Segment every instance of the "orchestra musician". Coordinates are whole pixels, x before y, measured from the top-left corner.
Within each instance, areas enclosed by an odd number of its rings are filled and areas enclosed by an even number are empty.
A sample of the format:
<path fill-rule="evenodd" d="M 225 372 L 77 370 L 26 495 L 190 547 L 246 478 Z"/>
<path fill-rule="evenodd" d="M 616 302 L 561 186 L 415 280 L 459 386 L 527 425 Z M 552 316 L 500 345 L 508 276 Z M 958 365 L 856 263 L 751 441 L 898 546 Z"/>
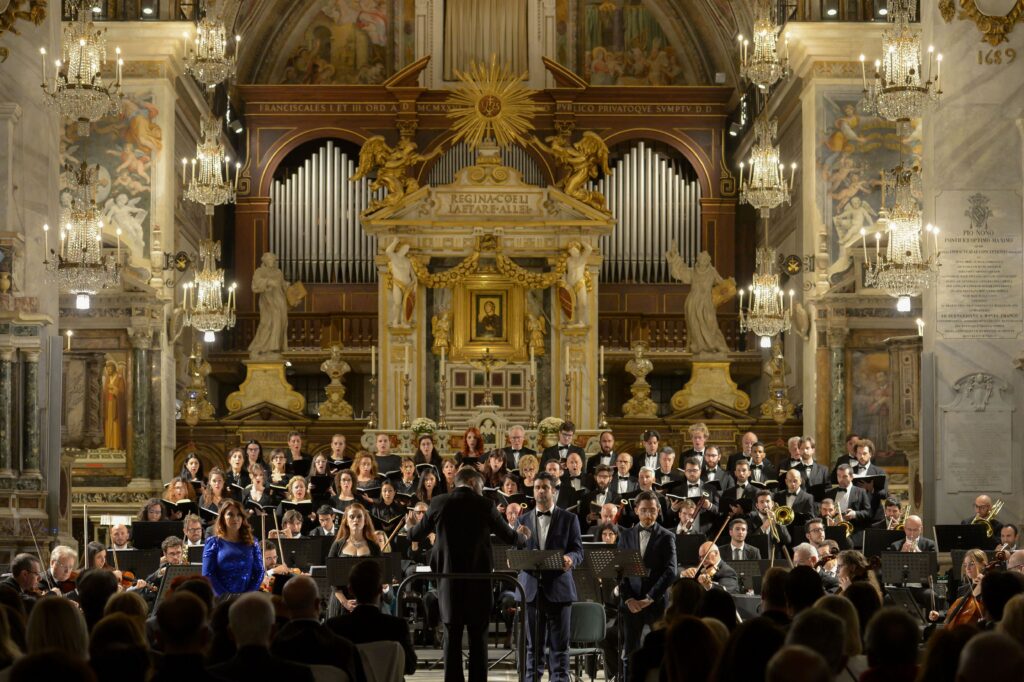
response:
<path fill-rule="evenodd" d="M 825 533 L 825 521 L 819 517 L 812 517 L 805 522 L 805 535 L 809 543 L 821 554 L 823 550 L 823 547 L 827 541 Z M 822 513 L 826 512 L 824 504 L 822 508 Z"/>
<path fill-rule="evenodd" d="M 202 546 L 204 543 L 204 530 L 201 518 L 198 515 L 190 514 L 183 519 L 183 534 L 186 547 Z"/>
<path fill-rule="evenodd" d="M 935 542 L 929 538 L 923 536 L 923 521 L 919 516 L 911 515 L 905 520 L 903 528 L 905 539 L 896 541 L 890 545 L 890 550 L 902 552 L 926 552 L 937 551 L 937 546 Z"/>
<path fill-rule="evenodd" d="M 637 455 L 634 459 L 630 472 L 632 476 L 637 477 L 641 468 L 646 467 L 652 470 L 658 469 L 659 463 L 659 457 L 658 448 L 660 440 L 660 435 L 658 431 L 651 429 L 644 431 L 641 436 L 643 451 Z"/>
<path fill-rule="evenodd" d="M 681 572 L 681 578 L 695 578 L 706 590 L 715 589 L 720 589 L 733 594 L 739 591 L 738 577 L 734 569 L 722 560 L 719 548 L 713 543 L 709 541 L 702 544 L 699 550 L 699 555 L 702 559 L 700 566 L 688 568 Z"/>
<path fill-rule="evenodd" d="M 883 506 L 883 515 L 882 519 L 870 525 L 870 528 L 877 529 L 894 530 L 900 521 L 902 510 L 900 501 L 894 497 L 887 497 Z"/>
<path fill-rule="evenodd" d="M 262 554 L 259 546 L 253 539 L 252 532 L 241 504 L 235 500 L 227 499 L 220 504 L 212 535 L 205 541 L 202 566 L 202 575 L 208 578 L 216 595 L 255 591 L 260 587 L 264 573 Z"/>
<path fill-rule="evenodd" d="M 983 519 L 988 517 L 992 510 L 993 504 L 991 497 L 986 494 L 981 494 L 975 499 L 974 504 L 975 516 L 962 520 L 960 525 L 971 525 L 975 519 L 979 518 Z M 994 536 L 1000 535 L 1003 525 L 996 517 L 990 520 Z"/>
<path fill-rule="evenodd" d="M 129 542 L 130 534 L 128 527 L 124 524 L 116 524 L 111 527 L 109 535 L 111 544 L 110 549 L 121 551 L 134 549 Z"/>
<path fill-rule="evenodd" d="M 982 617 L 983 611 L 981 607 L 981 583 L 987 564 L 987 556 L 984 551 L 977 549 L 971 549 L 964 556 L 961 572 L 961 584 L 955 600 L 950 603 L 950 608 L 946 611 L 931 610 L 927 615 L 930 622 L 945 622 L 947 627 L 975 623 Z"/>
<path fill-rule="evenodd" d="M 40 560 L 34 555 L 27 553 L 22 553 L 15 556 L 11 563 L 11 574 L 0 580 L 0 587 L 5 587 L 14 591 L 26 606 L 26 613 L 40 594 L 40 580 L 42 573 Z"/>
<path fill-rule="evenodd" d="M 759 560 L 761 557 L 760 550 L 756 547 L 745 543 L 748 531 L 748 523 L 746 519 L 742 518 L 733 518 L 729 523 L 728 529 L 730 540 L 729 544 L 724 549 L 728 553 L 731 560 Z"/>
<path fill-rule="evenodd" d="M 768 540 L 770 559 L 779 560 L 785 560 L 785 549 L 792 541 L 791 536 L 787 527 L 774 522 L 774 513 L 775 504 L 768 489 L 758 491 L 755 497 L 754 509 L 747 518 L 749 535 L 765 535 Z"/>
<path fill-rule="evenodd" d="M 152 602 L 155 598 L 168 566 L 173 565 L 183 565 L 188 563 L 184 542 L 178 536 L 169 536 L 161 542 L 162 555 L 157 570 L 145 578 L 146 586 L 132 589 L 129 591 L 136 591 L 148 602 Z"/>
<path fill-rule="evenodd" d="M 696 508 L 694 501 L 691 499 L 684 499 L 679 503 L 677 515 L 678 521 L 675 526 L 674 531 L 677 537 L 681 535 L 701 535 L 700 531 L 693 522 Z"/>
<path fill-rule="evenodd" d="M 531 572 L 521 571 L 518 578 L 526 592 L 526 632 L 527 642 L 525 679 L 531 682 L 539 682 L 543 674 L 545 644 L 548 651 L 547 660 L 550 680 L 568 680 L 569 656 L 570 613 L 572 604 L 577 597 L 571 570 L 582 562 L 583 551 L 578 520 L 576 516 L 556 506 L 554 498 L 556 480 L 548 471 L 537 475 L 533 489 L 536 506 L 518 520 L 530 530 L 523 549 L 556 550 L 563 552 L 561 573 L 544 572 L 538 577 Z M 558 462 L 548 461 L 549 466 Z M 539 639 L 534 641 L 535 634 Z"/>
<path fill-rule="evenodd" d="M 815 511 L 815 503 L 813 497 L 803 489 L 803 477 L 801 471 L 796 468 L 791 468 L 784 474 L 785 489 L 775 494 L 774 500 L 777 505 L 790 507 L 797 514 L 813 515 Z"/>
<path fill-rule="evenodd" d="M 320 506 L 317 510 L 317 517 L 318 525 L 309 533 L 309 537 L 334 537 L 337 531 L 335 520 L 335 515 L 330 505 L 325 505 Z"/>
<path fill-rule="evenodd" d="M 584 457 L 586 452 L 580 447 L 573 444 L 575 432 L 575 425 L 569 421 L 564 421 L 559 428 L 558 437 L 556 444 L 543 450 L 540 460 L 542 466 L 552 459 L 563 461 L 568 457 L 569 452 L 574 452 Z"/>
<path fill-rule="evenodd" d="M 638 550 L 648 571 L 646 576 L 637 577 L 633 576 L 624 577 L 618 587 L 619 606 L 620 660 L 620 680 L 629 680 L 629 657 L 639 648 L 644 630 L 651 627 L 663 614 L 667 606 L 668 588 L 676 578 L 677 566 L 674 534 L 656 523 L 660 507 L 654 493 L 641 492 L 635 500 L 635 510 L 640 522 L 635 527 L 621 531 L 618 546 L 620 550 Z M 690 462 L 694 464 L 699 474 L 699 463 L 692 458 Z"/>
<path fill-rule="evenodd" d="M 998 550 L 1003 551 L 1010 553 L 1017 551 L 1017 545 L 1019 533 L 1017 525 L 1008 523 L 1002 526 L 1000 533 L 1000 544 Z"/>

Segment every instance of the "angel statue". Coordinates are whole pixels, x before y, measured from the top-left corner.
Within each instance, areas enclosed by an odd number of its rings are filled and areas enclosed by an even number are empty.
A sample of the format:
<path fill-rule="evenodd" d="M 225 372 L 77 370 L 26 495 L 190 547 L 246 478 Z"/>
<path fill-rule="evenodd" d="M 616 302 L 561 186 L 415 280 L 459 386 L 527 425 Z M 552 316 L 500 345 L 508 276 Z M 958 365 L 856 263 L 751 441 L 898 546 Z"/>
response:
<path fill-rule="evenodd" d="M 432 316 L 431 321 L 431 326 L 433 338 L 433 351 L 440 353 L 442 349 L 448 349 L 449 345 L 449 338 L 451 327 L 451 311 L 445 308 Z"/>
<path fill-rule="evenodd" d="M 386 248 L 385 252 L 389 260 L 389 267 L 388 280 L 390 287 L 391 304 L 389 312 L 389 325 L 393 327 L 406 326 L 411 319 L 415 307 L 416 293 L 416 279 L 411 260 L 408 255 L 410 244 L 400 244 L 396 237 Z"/>
<path fill-rule="evenodd" d="M 609 150 L 601 137 L 592 131 L 586 131 L 580 140 L 574 144 L 569 144 L 566 136 L 554 136 L 546 138 L 546 144 L 533 137 L 532 142 L 542 150 L 554 157 L 564 171 L 556 186 L 564 193 L 597 209 L 606 210 L 605 197 L 599 192 L 587 188 L 588 183 L 597 178 L 599 170 L 609 176 L 611 171 L 608 165 Z"/>
<path fill-rule="evenodd" d="M 723 285 L 730 287 L 735 294 L 735 282 L 733 278 L 723 279 L 714 267 L 709 253 L 705 250 L 700 253 L 694 266 L 690 268 L 679 253 L 676 240 L 672 240 L 669 250 L 665 253 L 672 277 L 690 285 L 684 308 L 687 332 L 687 350 L 694 355 L 728 353 L 729 349 L 725 339 L 718 325 L 715 298 L 715 289 Z"/>
<path fill-rule="evenodd" d="M 568 247 L 568 256 L 564 278 L 558 284 L 558 296 L 561 309 L 571 326 L 585 326 L 588 322 L 588 292 L 591 288 L 586 270 L 587 261 L 594 248 L 589 244 L 582 244 L 573 241 Z"/>
<path fill-rule="evenodd" d="M 384 207 L 396 204 L 407 194 L 419 188 L 418 180 L 407 175 L 408 170 L 415 165 L 428 161 L 441 153 L 440 147 L 425 155 L 416 153 L 417 145 L 414 141 L 406 137 L 401 137 L 394 148 L 390 147 L 383 136 L 376 135 L 369 138 L 364 142 L 359 154 L 359 164 L 355 172 L 348 180 L 356 182 L 376 171 L 377 175 L 370 185 L 370 190 L 375 192 L 383 188 L 387 192 L 383 199 L 372 201 L 362 213 L 366 215 Z"/>

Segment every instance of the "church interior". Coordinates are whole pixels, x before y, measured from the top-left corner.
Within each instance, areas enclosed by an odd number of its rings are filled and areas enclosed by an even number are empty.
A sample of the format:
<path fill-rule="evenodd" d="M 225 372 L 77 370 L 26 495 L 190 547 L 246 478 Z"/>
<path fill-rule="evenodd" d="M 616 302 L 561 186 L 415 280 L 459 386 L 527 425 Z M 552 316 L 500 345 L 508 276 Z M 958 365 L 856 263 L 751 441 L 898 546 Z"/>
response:
<path fill-rule="evenodd" d="M 958 575 L 965 550 L 1012 553 L 1024 511 L 1022 448 L 1024 409 L 1024 56 L 1023 0 L 0 0 L 0 563 L 69 546 L 84 570 L 90 542 L 117 549 L 111 533 L 128 528 L 139 555 L 120 555 L 140 577 L 156 569 L 163 537 L 190 511 L 210 524 L 219 511 L 204 508 L 217 469 L 224 497 L 246 498 L 254 460 L 269 487 L 325 481 L 314 501 L 335 507 L 348 484 L 370 505 L 358 460 L 367 455 L 377 487 L 409 458 L 435 471 L 434 482 L 449 493 L 457 466 L 479 468 L 503 515 L 515 499 L 529 509 L 534 470 L 491 478 L 489 452 L 529 452 L 552 450 L 586 542 L 601 542 L 593 469 L 605 454 L 615 479 L 618 453 L 630 453 L 631 475 L 671 454 L 654 487 L 667 517 L 675 517 L 684 467 L 695 454 L 717 513 L 701 540 L 728 542 L 734 514 L 722 498 L 738 461 L 766 462 L 779 476 L 749 479 L 775 493 L 795 551 L 810 519 L 820 517 L 842 547 L 868 554 L 870 527 L 898 543 L 910 518 L 937 549 L 929 578 Z M 870 497 L 869 515 L 844 516 L 855 495 L 830 493 L 844 464 Z M 256 539 L 288 537 L 281 518 L 254 505 Z M 406 535 L 400 520 L 374 517 L 389 546 Z M 785 481 L 790 469 L 804 472 L 807 514 Z M 277 546 L 305 571 L 323 563 Z M 709 478 L 707 447 L 721 459 Z"/>

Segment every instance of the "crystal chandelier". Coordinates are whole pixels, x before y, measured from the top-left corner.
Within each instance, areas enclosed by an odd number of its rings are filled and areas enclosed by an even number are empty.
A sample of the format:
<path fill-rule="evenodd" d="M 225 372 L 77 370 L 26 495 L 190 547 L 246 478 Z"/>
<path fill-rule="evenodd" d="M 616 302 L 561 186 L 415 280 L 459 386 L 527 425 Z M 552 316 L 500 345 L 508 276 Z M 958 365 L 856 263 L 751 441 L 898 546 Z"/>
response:
<path fill-rule="evenodd" d="M 186 70 L 197 80 L 211 89 L 235 73 L 237 55 L 240 36 L 235 36 L 236 47 L 232 56 L 227 56 L 227 47 L 226 28 L 221 21 L 205 17 L 197 23 L 195 39 L 190 39 L 189 33 L 185 32 L 186 45 L 185 64 Z"/>
<path fill-rule="evenodd" d="M 189 160 L 182 158 L 182 181 L 188 185 L 184 193 L 185 199 L 205 205 L 206 215 L 213 216 L 215 206 L 234 202 L 241 164 L 235 163 L 235 175 L 233 184 L 230 179 L 230 158 L 225 155 L 224 145 L 220 141 L 220 122 L 217 117 L 211 116 L 202 118 L 201 125 L 202 141 L 197 144 L 197 157 L 191 160 L 191 180 L 187 178 Z"/>
<path fill-rule="evenodd" d="M 875 61 L 874 78 L 870 85 L 866 77 L 865 56 L 861 54 L 863 92 L 862 107 L 866 112 L 891 121 L 907 121 L 921 116 L 938 101 L 941 91 L 940 83 L 942 55 L 935 52 L 934 47 L 928 46 L 927 69 L 922 61 L 920 31 L 911 28 L 910 24 L 916 17 L 916 0 L 889 0 L 888 18 L 891 26 L 883 32 L 883 59 Z M 932 81 L 933 66 L 935 77 Z"/>
<path fill-rule="evenodd" d="M 924 230 L 933 236 L 934 253 L 926 259 L 923 255 L 921 212 L 916 198 L 921 192 L 920 167 L 906 167 L 902 164 L 883 174 L 882 200 L 879 221 L 887 227 L 888 241 L 883 257 L 881 246 L 882 232 L 875 232 L 876 253 L 875 262 L 871 264 L 866 243 L 866 230 L 861 230 L 864 252 L 866 285 L 883 289 L 897 300 L 897 311 L 907 312 L 911 311 L 911 298 L 920 295 L 935 279 L 938 266 L 938 228 L 928 224 Z M 890 191 L 894 197 L 891 210 L 886 208 L 886 195 Z"/>
<path fill-rule="evenodd" d="M 782 53 L 779 52 L 779 38 L 780 28 L 776 21 L 774 4 L 769 0 L 755 0 L 755 19 L 753 27 L 753 53 L 749 52 L 750 41 L 746 39 L 742 35 L 738 37 L 741 55 L 740 75 L 763 90 L 767 89 L 790 74 L 788 47 L 788 35 L 783 37 Z"/>
<path fill-rule="evenodd" d="M 789 204 L 795 175 L 796 163 L 791 164 L 791 173 L 788 182 L 784 176 L 784 167 L 779 160 L 780 156 L 778 148 L 772 145 L 777 129 L 777 120 L 760 117 L 755 122 L 755 141 L 751 153 L 749 173 L 746 173 L 745 164 L 740 162 L 740 202 L 748 204 L 759 210 L 762 216 L 767 218 L 768 211 L 783 204 Z"/>
<path fill-rule="evenodd" d="M 60 220 L 60 243 L 58 249 L 50 250 L 48 243 L 49 226 L 44 224 L 44 267 L 55 279 L 61 292 L 76 295 L 76 309 L 89 309 L 90 297 L 102 289 L 117 285 L 120 281 L 120 241 L 121 229 L 117 229 L 117 248 L 116 257 L 103 254 L 102 234 L 103 224 L 102 215 L 96 204 L 96 195 L 99 166 L 88 167 L 84 160 L 77 170 L 70 164 L 64 167 L 63 179 L 70 191 L 71 199 L 70 206 L 63 211 Z"/>
<path fill-rule="evenodd" d="M 52 79 L 48 78 L 45 48 L 40 48 L 42 67 L 42 87 L 48 103 L 65 119 L 77 122 L 78 136 L 89 136 L 90 122 L 95 122 L 109 114 L 115 114 L 120 111 L 121 85 L 123 61 L 120 48 L 116 48 L 116 71 L 114 83 L 106 85 L 100 72 L 107 60 L 105 30 L 97 30 L 90 20 L 90 10 L 82 0 L 71 4 L 75 19 L 63 28 L 62 59 L 55 61 Z"/>
<path fill-rule="evenodd" d="M 749 296 L 748 308 L 744 309 L 744 289 L 739 289 L 739 323 L 741 332 L 750 332 L 760 337 L 759 344 L 761 348 L 771 348 L 771 338 L 791 328 L 791 319 L 794 291 L 789 290 L 789 304 L 787 309 L 783 292 L 779 285 L 780 277 L 775 268 L 777 257 L 775 249 L 768 245 L 768 223 L 765 217 L 764 245 L 756 250 L 756 269 L 752 279 L 752 285 L 745 291 Z"/>
<path fill-rule="evenodd" d="M 209 238 L 200 241 L 200 255 L 201 267 L 193 282 L 189 282 L 184 285 L 184 324 L 204 333 L 203 341 L 214 342 L 216 332 L 233 327 L 236 321 L 235 308 L 235 294 L 236 286 L 233 282 L 228 289 L 227 301 L 223 299 L 224 270 L 216 266 L 221 254 L 221 243 Z"/>

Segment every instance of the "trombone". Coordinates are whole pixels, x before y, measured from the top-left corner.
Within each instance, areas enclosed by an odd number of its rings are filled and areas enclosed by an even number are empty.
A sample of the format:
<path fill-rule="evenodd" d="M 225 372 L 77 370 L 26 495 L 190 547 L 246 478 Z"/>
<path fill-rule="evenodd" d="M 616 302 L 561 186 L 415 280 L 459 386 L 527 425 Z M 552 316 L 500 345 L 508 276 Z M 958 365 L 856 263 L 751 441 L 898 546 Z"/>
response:
<path fill-rule="evenodd" d="M 1004 502 L 1002 500 L 998 500 L 993 504 L 989 513 L 984 518 L 977 515 L 972 519 L 971 524 L 980 525 L 984 526 L 986 530 L 986 537 L 992 538 L 994 532 L 993 529 L 992 522 L 1004 506 Z"/>
<path fill-rule="evenodd" d="M 781 525 L 786 526 L 790 525 L 795 519 L 795 514 L 792 508 L 787 506 L 781 506 L 775 507 L 772 501 L 772 506 L 769 510 L 768 519 L 771 525 L 771 532 L 773 540 L 777 543 L 780 542 L 780 538 L 777 526 Z"/>
<path fill-rule="evenodd" d="M 841 512 L 837 511 L 835 513 L 827 518 L 828 525 L 834 527 L 840 527 L 844 528 L 846 538 L 849 538 L 853 534 L 854 530 L 853 524 L 843 519 Z M 838 517 L 839 521 L 835 521 Z"/>
<path fill-rule="evenodd" d="M 896 530 L 898 531 L 903 530 L 905 524 L 910 514 L 910 505 L 908 504 L 903 507 L 899 516 L 896 520 L 895 526 L 892 525 L 892 519 L 890 519 L 888 530 Z"/>

